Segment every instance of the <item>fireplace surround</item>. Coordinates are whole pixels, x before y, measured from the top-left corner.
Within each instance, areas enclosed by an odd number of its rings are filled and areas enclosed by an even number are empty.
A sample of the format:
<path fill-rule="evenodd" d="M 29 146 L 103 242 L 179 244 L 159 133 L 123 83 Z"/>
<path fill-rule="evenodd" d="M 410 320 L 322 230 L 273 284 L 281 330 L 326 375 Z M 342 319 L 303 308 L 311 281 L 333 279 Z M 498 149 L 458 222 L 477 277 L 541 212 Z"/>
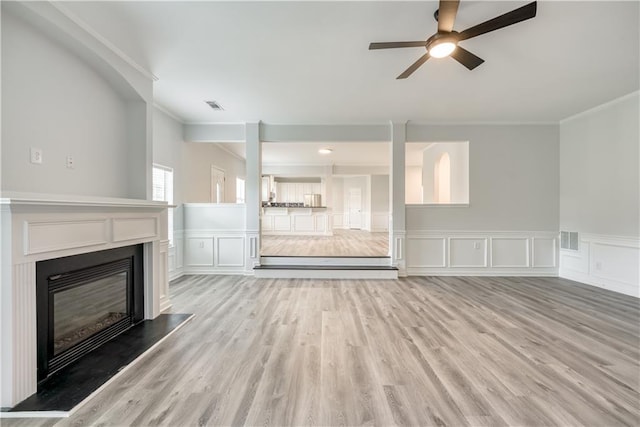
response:
<path fill-rule="evenodd" d="M 11 408 L 35 393 L 42 375 L 38 372 L 37 289 L 37 264 L 43 261 L 133 246 L 140 247 L 143 272 L 141 290 L 143 297 L 136 302 L 141 305 L 133 318 L 154 319 L 171 306 L 168 296 L 168 270 L 167 203 L 143 200 L 4 192 L 0 198 L 1 237 L 0 280 L 0 374 L 2 378 L 0 408 Z"/>

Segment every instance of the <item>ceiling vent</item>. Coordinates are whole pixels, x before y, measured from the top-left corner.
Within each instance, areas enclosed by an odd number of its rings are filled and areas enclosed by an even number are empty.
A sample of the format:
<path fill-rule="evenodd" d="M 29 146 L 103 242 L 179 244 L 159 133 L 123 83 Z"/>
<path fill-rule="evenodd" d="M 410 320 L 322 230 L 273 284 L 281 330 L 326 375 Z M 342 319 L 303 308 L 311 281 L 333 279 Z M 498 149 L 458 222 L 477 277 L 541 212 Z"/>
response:
<path fill-rule="evenodd" d="M 219 104 L 215 101 L 205 101 L 213 110 L 218 111 L 223 111 L 224 109 L 222 108 L 220 104 Z"/>

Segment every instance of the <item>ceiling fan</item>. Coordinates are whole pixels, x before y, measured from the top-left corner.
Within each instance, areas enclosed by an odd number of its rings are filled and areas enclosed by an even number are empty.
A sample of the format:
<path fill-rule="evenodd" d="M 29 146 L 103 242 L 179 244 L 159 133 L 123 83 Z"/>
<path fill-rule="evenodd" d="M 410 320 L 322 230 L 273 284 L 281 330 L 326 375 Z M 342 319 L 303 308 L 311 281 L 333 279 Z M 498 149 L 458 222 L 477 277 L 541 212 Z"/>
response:
<path fill-rule="evenodd" d="M 469 28 L 461 32 L 454 31 L 453 28 L 460 0 L 440 0 L 438 10 L 433 14 L 438 23 L 438 31 L 425 41 L 381 42 L 370 43 L 369 50 L 410 47 L 425 47 L 427 52 L 402 73 L 396 79 L 406 79 L 431 57 L 440 58 L 450 56 L 470 70 L 472 70 L 484 62 L 484 60 L 458 45 L 459 42 L 527 20 L 536 16 L 537 5 L 536 1 Z"/>

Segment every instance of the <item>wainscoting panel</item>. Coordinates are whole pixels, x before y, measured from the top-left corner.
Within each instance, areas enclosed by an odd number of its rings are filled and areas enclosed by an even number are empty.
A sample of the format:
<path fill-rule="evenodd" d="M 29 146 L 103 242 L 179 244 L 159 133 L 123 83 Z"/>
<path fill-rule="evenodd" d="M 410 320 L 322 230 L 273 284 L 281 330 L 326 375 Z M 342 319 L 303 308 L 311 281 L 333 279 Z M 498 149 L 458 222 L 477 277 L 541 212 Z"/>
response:
<path fill-rule="evenodd" d="M 407 240 L 407 265 L 412 267 L 423 268 L 430 268 L 434 267 L 443 268 L 447 266 L 446 253 L 446 247 L 447 239 L 443 237 L 409 237 Z"/>
<path fill-rule="evenodd" d="M 275 216 L 273 217 L 274 221 L 273 230 L 275 231 L 290 232 L 291 230 L 291 221 L 289 216 L 283 215 L 281 216 Z"/>
<path fill-rule="evenodd" d="M 533 267 L 549 267 L 553 268 L 557 267 L 557 249 L 558 243 L 556 238 L 546 238 L 534 237 L 532 240 L 532 263 Z"/>
<path fill-rule="evenodd" d="M 329 216 L 315 216 L 315 231 L 320 232 L 326 232 L 328 228 L 327 220 L 328 221 L 329 220 Z"/>
<path fill-rule="evenodd" d="M 491 238 L 491 267 L 517 267 L 515 268 L 529 267 L 529 239 L 525 237 L 502 237 L 498 238 Z"/>
<path fill-rule="evenodd" d="M 443 275 L 514 276 L 558 276 L 557 247 L 557 232 L 498 231 L 428 230 L 413 230 L 407 232 L 406 258 L 408 275 Z"/>
<path fill-rule="evenodd" d="M 579 251 L 560 249 L 560 277 L 573 280 L 633 296 L 640 297 L 640 239 L 623 237 L 580 233 Z"/>
<path fill-rule="evenodd" d="M 24 255 L 28 255 L 53 251 L 77 248 L 105 244 L 108 242 L 108 223 L 107 219 L 92 220 L 84 219 L 83 220 L 69 221 L 48 222 L 26 221 L 24 229 Z"/>
<path fill-rule="evenodd" d="M 7 373 L 4 366 L 2 371 L 4 378 L 11 375 L 13 386 L 11 399 L 16 403 L 24 399 L 37 391 L 37 337 L 36 314 L 36 295 L 35 276 L 36 270 L 35 263 L 31 262 L 13 266 L 13 323 L 15 327 L 12 337 L 3 337 L 3 339 L 11 339 L 13 343 L 12 361 L 13 369 Z"/>
<path fill-rule="evenodd" d="M 234 237 L 217 237 L 217 258 L 216 267 L 243 267 L 245 258 L 244 249 L 244 243 L 245 239 L 241 236 L 237 237 L 233 236 Z"/>
<path fill-rule="evenodd" d="M 383 232 L 388 231 L 389 227 L 389 216 L 388 212 L 373 212 L 371 216 L 371 232 Z"/>
<path fill-rule="evenodd" d="M 185 267 L 214 267 L 214 239 L 211 237 L 204 238 L 192 237 L 185 238 L 185 247 L 186 263 Z"/>
<path fill-rule="evenodd" d="M 451 237 L 449 240 L 449 266 L 455 268 L 455 267 L 468 268 L 487 267 L 487 238 L 459 237 Z"/>
<path fill-rule="evenodd" d="M 183 274 L 184 252 L 184 233 L 181 229 L 177 231 L 174 231 L 173 245 L 169 247 L 168 255 L 169 271 L 169 279 L 173 280 L 179 277 Z"/>
<path fill-rule="evenodd" d="M 345 227 L 344 213 L 335 213 L 331 216 L 333 216 L 333 228 L 340 229 L 344 229 Z"/>
<path fill-rule="evenodd" d="M 268 215 L 263 215 L 261 218 L 261 227 L 263 231 L 273 231 L 274 229 L 274 216 Z"/>
<path fill-rule="evenodd" d="M 315 225 L 313 216 L 299 215 L 292 216 L 293 220 L 293 231 L 298 232 L 311 232 L 315 231 Z"/>

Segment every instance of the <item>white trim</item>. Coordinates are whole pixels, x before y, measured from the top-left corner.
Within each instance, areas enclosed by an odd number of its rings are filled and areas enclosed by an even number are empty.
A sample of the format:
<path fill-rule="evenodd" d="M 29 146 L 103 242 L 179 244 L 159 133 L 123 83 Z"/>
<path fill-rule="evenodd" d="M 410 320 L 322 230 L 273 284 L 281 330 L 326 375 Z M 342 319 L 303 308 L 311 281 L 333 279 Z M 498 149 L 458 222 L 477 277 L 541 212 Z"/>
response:
<path fill-rule="evenodd" d="M 470 207 L 470 203 L 423 203 L 417 204 L 406 204 L 406 208 L 412 208 L 417 209 L 422 207 L 437 208 L 459 208 L 461 207 L 466 208 Z"/>
<path fill-rule="evenodd" d="M 640 272 L 637 268 L 640 264 L 640 238 L 634 237 L 613 236 L 585 233 L 579 233 L 580 238 L 579 251 L 560 249 L 559 254 L 559 276 L 571 280 L 606 289 L 636 297 L 640 297 Z M 624 261 L 631 259 L 631 267 Z"/>
<path fill-rule="evenodd" d="M 491 249 L 491 260 L 490 267 L 495 268 L 527 268 L 531 266 L 531 260 L 530 262 L 531 254 L 531 245 L 532 243 L 530 238 L 526 236 L 512 236 L 506 237 L 500 236 L 502 237 L 489 237 L 489 246 Z M 525 242 L 525 265 L 514 265 L 496 264 L 494 260 L 494 250 L 495 248 L 494 241 L 498 241 L 501 240 L 519 240 Z"/>
<path fill-rule="evenodd" d="M 555 121 L 520 121 L 516 120 L 514 121 L 434 121 L 411 121 L 407 122 L 407 128 L 414 126 L 458 126 L 520 126 L 524 125 L 533 126 L 543 126 L 556 125 L 559 123 Z M 406 142 L 416 143 L 417 142 L 431 142 L 429 141 L 407 140 Z"/>
<path fill-rule="evenodd" d="M 489 263 L 489 244 L 490 238 L 486 237 L 469 237 L 453 236 L 448 238 L 448 249 L 447 256 L 449 268 L 484 268 L 488 267 Z M 483 241 L 484 245 L 483 252 L 483 264 L 474 265 L 472 264 L 460 264 L 452 265 L 452 242 L 457 240 L 463 241 L 466 240 L 478 240 Z"/>
<path fill-rule="evenodd" d="M 471 276 L 494 277 L 558 277 L 556 269 L 551 269 L 531 271 L 530 269 L 520 269 L 516 268 L 505 271 L 485 271 L 471 268 L 458 271 L 458 270 L 453 271 L 450 269 L 426 269 L 414 267 L 407 267 L 407 275 L 410 276 Z"/>
<path fill-rule="evenodd" d="M 466 230 L 409 230 L 407 234 L 407 274 L 412 275 L 467 275 L 490 276 L 558 276 L 558 231 L 488 231 Z M 482 241 L 483 261 L 477 265 L 461 264 L 453 264 L 456 248 L 453 248 L 451 243 L 460 240 Z M 497 257 L 496 250 L 500 251 L 499 246 L 495 246 L 496 241 L 505 240 L 522 240 L 523 245 L 519 245 L 519 258 L 526 261 L 521 264 L 496 264 L 493 259 Z M 554 265 L 535 265 L 534 243 L 536 239 L 546 239 L 553 244 L 540 248 L 539 250 L 548 250 L 548 253 L 539 253 L 538 256 L 553 260 Z M 440 253 L 434 252 L 439 249 L 433 246 L 428 254 L 423 251 L 424 247 L 419 242 L 423 240 L 443 242 L 439 245 Z"/>
<path fill-rule="evenodd" d="M 20 206 L 24 205 L 33 206 L 71 206 L 94 207 L 150 208 L 160 210 L 164 209 L 168 206 L 166 202 L 144 200 L 142 199 L 132 199 L 116 198 L 63 195 L 32 193 L 3 192 L 0 196 L 0 204 L 5 204 L 15 206 Z"/>
<path fill-rule="evenodd" d="M 334 279 L 367 279 L 371 280 L 376 279 L 386 280 L 398 278 L 398 270 L 344 270 L 340 269 L 332 270 L 328 270 L 322 269 L 316 270 L 312 268 L 306 269 L 284 269 L 254 269 L 254 275 L 258 278 L 295 278 Z"/>

